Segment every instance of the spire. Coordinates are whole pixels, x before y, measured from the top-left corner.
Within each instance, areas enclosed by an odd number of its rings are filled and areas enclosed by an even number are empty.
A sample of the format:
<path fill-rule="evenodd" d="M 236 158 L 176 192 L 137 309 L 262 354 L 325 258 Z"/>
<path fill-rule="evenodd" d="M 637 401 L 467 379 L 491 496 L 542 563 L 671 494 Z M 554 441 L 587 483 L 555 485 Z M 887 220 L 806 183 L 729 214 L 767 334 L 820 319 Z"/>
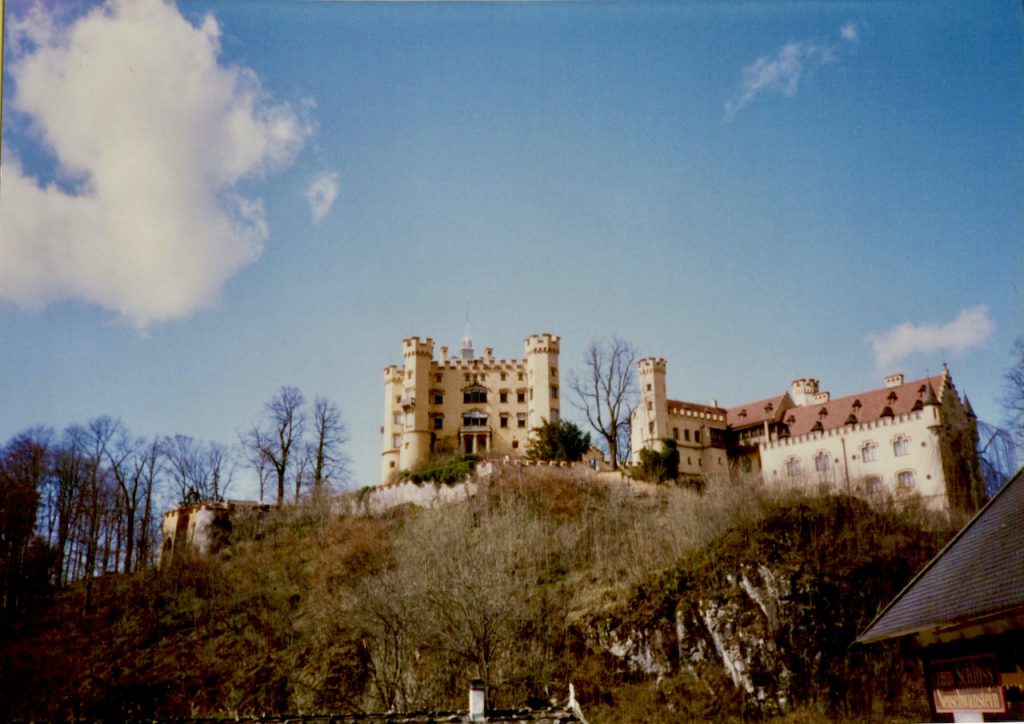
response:
<path fill-rule="evenodd" d="M 472 360 L 474 357 L 474 352 L 471 332 L 469 323 L 467 319 L 464 335 L 461 341 L 460 354 L 462 360 Z"/>

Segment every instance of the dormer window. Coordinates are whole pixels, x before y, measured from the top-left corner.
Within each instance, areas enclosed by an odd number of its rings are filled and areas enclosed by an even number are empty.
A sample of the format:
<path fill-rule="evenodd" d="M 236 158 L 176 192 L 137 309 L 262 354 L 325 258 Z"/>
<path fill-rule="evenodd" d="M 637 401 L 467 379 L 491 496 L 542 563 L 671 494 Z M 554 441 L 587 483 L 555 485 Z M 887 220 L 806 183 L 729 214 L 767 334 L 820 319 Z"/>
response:
<path fill-rule="evenodd" d="M 890 405 L 895 402 L 898 398 L 895 392 L 890 392 L 888 396 L 887 397 L 887 401 Z"/>
<path fill-rule="evenodd" d="M 856 414 L 856 412 L 857 412 L 861 409 L 862 405 L 859 399 L 858 399 L 853 402 L 852 408 Z"/>
<path fill-rule="evenodd" d="M 889 406 L 887 406 L 881 411 L 880 417 L 885 418 L 889 418 L 894 417 L 893 409 Z"/>

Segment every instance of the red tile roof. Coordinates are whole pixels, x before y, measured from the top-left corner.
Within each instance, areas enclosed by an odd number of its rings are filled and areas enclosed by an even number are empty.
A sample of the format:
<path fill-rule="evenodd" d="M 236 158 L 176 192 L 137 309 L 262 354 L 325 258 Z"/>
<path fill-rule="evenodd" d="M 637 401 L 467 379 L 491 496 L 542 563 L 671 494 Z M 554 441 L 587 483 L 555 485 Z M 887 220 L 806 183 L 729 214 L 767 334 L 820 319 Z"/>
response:
<path fill-rule="evenodd" d="M 727 409 L 727 420 L 730 427 L 734 429 L 739 429 L 755 425 L 762 425 L 767 418 L 771 423 L 779 419 L 779 412 L 784 406 L 784 401 L 791 405 L 787 394 L 783 393 L 777 396 L 756 401 L 733 407 Z M 772 409 L 767 415 L 765 408 L 770 404 Z"/>
<path fill-rule="evenodd" d="M 684 401 L 668 399 L 667 406 L 670 413 L 678 414 L 678 411 L 686 411 L 721 416 L 726 414 L 726 410 L 722 408 Z"/>
<path fill-rule="evenodd" d="M 841 427 L 849 422 L 861 423 L 876 420 L 889 415 L 897 416 L 911 412 L 917 404 L 925 401 L 927 386 L 930 382 L 937 400 L 941 401 L 945 388 L 944 382 L 948 377 L 938 375 L 910 381 L 893 387 L 884 387 L 830 400 L 826 402 L 787 409 L 780 419 L 789 426 L 790 435 L 794 437 L 812 432 L 820 422 L 822 431 Z"/>

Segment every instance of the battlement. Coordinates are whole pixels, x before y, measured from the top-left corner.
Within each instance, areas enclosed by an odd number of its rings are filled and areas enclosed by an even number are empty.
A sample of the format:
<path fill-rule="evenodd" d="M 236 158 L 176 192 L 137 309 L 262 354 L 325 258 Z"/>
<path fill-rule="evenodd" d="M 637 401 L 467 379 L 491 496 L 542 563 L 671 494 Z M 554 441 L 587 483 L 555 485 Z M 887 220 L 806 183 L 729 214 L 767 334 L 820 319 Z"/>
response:
<path fill-rule="evenodd" d="M 638 368 L 641 374 L 655 372 L 665 373 L 667 366 L 666 360 L 663 358 L 648 357 L 640 360 L 638 363 Z"/>
<path fill-rule="evenodd" d="M 524 344 L 526 355 L 550 353 L 559 354 L 560 336 L 549 333 L 538 334 L 532 335 L 525 340 Z"/>
<path fill-rule="evenodd" d="M 404 357 L 421 356 L 429 358 L 433 358 L 434 342 L 432 338 L 428 337 L 421 341 L 417 335 L 403 340 L 403 353 Z"/>

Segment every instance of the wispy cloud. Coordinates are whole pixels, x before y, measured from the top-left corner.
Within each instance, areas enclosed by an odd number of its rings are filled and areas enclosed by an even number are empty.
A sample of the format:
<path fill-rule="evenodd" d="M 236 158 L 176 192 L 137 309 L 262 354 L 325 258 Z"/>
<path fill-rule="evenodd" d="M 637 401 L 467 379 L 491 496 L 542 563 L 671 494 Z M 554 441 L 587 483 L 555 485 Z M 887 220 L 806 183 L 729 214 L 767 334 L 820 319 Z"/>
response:
<path fill-rule="evenodd" d="M 839 29 L 840 43 L 818 43 L 808 40 L 787 43 L 773 56 L 762 56 L 742 70 L 742 76 L 738 91 L 724 104 L 724 121 L 731 122 L 736 114 L 764 92 L 776 92 L 788 97 L 795 96 L 804 77 L 822 67 L 838 62 L 843 48 L 859 41 L 859 28 L 856 23 L 848 22 Z"/>
<path fill-rule="evenodd" d="M 4 194 L 0 202 L 0 299 L 36 309 L 58 299 L 79 299 L 113 310 L 138 328 L 188 314 L 215 301 L 226 279 L 259 257 L 268 229 L 261 200 L 240 195 L 235 188 L 241 179 L 291 162 L 312 132 L 310 123 L 288 103 L 271 103 L 255 72 L 220 62 L 219 24 L 209 15 L 196 28 L 170 4 L 159 2 L 112 2 L 62 25 L 38 11 L 38 4 L 16 22 L 19 52 L 8 60 L 12 82 L 11 108 L 30 120 L 39 137 L 58 162 L 63 187 L 34 178 L 5 146 Z"/>
<path fill-rule="evenodd" d="M 958 356 L 970 349 L 985 344 L 990 338 L 995 328 L 986 305 L 963 309 L 951 322 L 943 324 L 922 323 L 917 325 L 907 322 L 881 333 L 871 334 L 868 338 L 873 348 L 877 367 L 887 369 L 893 364 L 915 354 L 936 352 L 942 350 Z"/>
<path fill-rule="evenodd" d="M 319 222 L 326 216 L 333 204 L 339 192 L 339 174 L 335 172 L 322 172 L 316 176 L 304 194 L 309 206 L 313 222 Z"/>

